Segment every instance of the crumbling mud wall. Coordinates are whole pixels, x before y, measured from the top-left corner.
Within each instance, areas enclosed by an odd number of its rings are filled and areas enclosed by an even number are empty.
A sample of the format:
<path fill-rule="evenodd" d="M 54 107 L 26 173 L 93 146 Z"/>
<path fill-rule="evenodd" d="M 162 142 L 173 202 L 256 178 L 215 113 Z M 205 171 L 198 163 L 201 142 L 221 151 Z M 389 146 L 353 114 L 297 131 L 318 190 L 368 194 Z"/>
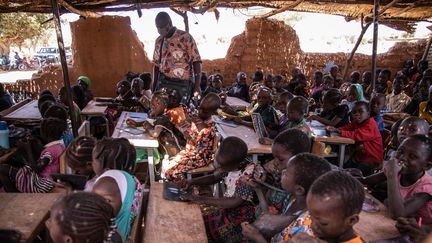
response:
<path fill-rule="evenodd" d="M 224 85 L 228 85 L 234 81 L 238 71 L 245 71 L 250 77 L 257 69 L 261 69 L 265 72 L 277 74 L 286 72 L 290 75 L 292 68 L 297 66 L 304 70 L 305 74 L 311 79 L 314 71 L 324 69 L 329 60 L 333 60 L 342 70 L 349 53 L 306 53 L 301 50 L 299 39 L 294 29 L 280 21 L 268 19 L 252 18 L 246 22 L 246 28 L 244 32 L 232 38 L 231 45 L 224 59 L 210 60 L 203 61 L 203 69 L 210 74 L 217 72 L 223 73 L 225 80 Z M 386 53 L 377 56 L 377 64 L 379 68 L 388 68 L 394 73 L 400 70 L 403 64 L 404 60 L 409 59 L 419 60 L 421 57 L 426 46 L 426 41 L 420 41 L 413 43 L 397 43 Z M 362 54 L 356 54 L 348 71 L 363 71 L 370 70 L 371 56 Z"/>

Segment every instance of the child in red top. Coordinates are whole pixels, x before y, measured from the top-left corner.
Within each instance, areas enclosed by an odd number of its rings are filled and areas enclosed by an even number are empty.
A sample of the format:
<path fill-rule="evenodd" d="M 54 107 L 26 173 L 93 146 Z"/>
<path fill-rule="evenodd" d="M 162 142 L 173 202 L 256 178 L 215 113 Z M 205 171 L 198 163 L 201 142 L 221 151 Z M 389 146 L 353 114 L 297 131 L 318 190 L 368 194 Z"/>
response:
<path fill-rule="evenodd" d="M 361 170 L 365 176 L 373 173 L 373 170 L 379 168 L 383 161 L 383 148 L 382 139 L 376 123 L 373 117 L 370 117 L 370 112 L 368 103 L 363 101 L 357 101 L 352 110 L 352 122 L 338 129 L 333 127 L 326 127 L 331 132 L 336 132 L 340 133 L 342 137 L 350 138 L 355 140 L 357 146 L 352 161 L 348 162 L 346 167 L 351 168 L 357 168 Z"/>

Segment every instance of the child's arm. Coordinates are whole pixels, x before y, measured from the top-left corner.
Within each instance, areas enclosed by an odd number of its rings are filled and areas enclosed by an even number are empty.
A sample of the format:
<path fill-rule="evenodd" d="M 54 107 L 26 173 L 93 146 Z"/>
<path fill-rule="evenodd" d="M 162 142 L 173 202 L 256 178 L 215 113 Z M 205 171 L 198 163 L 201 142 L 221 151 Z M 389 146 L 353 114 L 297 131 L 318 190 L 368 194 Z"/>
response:
<path fill-rule="evenodd" d="M 184 188 L 188 188 L 193 185 L 211 185 L 217 183 L 222 180 L 222 179 L 224 175 L 223 173 L 214 173 L 212 174 L 203 176 L 191 179 L 192 180 L 183 180 L 178 183 L 179 184 Z"/>
<path fill-rule="evenodd" d="M 183 196 L 183 199 L 198 203 L 200 203 L 221 208 L 235 208 L 241 205 L 245 200 L 240 197 L 222 198 L 205 197 L 201 196 L 193 195 L 189 195 L 187 196 Z"/>
<path fill-rule="evenodd" d="M 371 127 L 369 126 L 362 126 L 358 127 L 354 130 L 351 125 L 353 123 L 351 123 L 338 130 L 340 130 L 341 137 L 351 138 L 357 142 L 361 142 L 370 141 L 376 139 L 376 137 L 373 132 Z"/>
<path fill-rule="evenodd" d="M 255 241 L 257 243 L 266 243 L 268 242 L 265 238 L 255 226 L 247 222 L 243 222 L 242 224 L 241 222 L 242 232 L 243 236 L 247 238 L 248 239 Z"/>
<path fill-rule="evenodd" d="M 377 184 L 386 180 L 386 176 L 385 176 L 384 172 L 380 172 L 366 177 L 360 178 L 357 179 L 363 184 L 369 187 Z"/>
<path fill-rule="evenodd" d="M 30 167 L 36 171 L 38 173 L 42 171 L 51 161 L 51 159 L 49 157 L 42 155 L 41 158 L 36 161 L 36 163 L 32 163 Z"/>
<path fill-rule="evenodd" d="M 245 117 L 241 118 L 242 117 L 236 117 L 232 120 L 235 122 L 241 125 L 245 125 L 245 126 L 253 128 L 253 124 L 254 123 L 244 120 L 248 118 Z"/>
<path fill-rule="evenodd" d="M 342 119 L 341 117 L 335 116 L 332 120 L 328 120 L 324 118 L 317 115 L 312 115 L 307 118 L 308 121 L 315 120 L 327 126 L 334 126 L 338 124 Z"/>
<path fill-rule="evenodd" d="M 388 161 L 387 183 L 388 199 L 388 203 L 390 215 L 395 219 L 399 217 L 406 217 L 411 215 L 417 211 L 426 203 L 430 200 L 432 200 L 432 196 L 426 193 L 427 192 L 414 194 L 412 197 L 404 201 L 400 193 L 399 189 L 398 174 L 400 170 L 399 161 L 395 158 Z"/>

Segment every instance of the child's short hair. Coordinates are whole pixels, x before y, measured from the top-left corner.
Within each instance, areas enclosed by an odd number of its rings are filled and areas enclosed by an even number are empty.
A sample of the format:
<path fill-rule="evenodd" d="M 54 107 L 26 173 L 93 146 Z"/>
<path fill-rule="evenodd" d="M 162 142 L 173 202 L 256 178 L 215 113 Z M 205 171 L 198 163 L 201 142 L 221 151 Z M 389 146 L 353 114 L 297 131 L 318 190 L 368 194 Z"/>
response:
<path fill-rule="evenodd" d="M 45 139 L 50 140 L 45 142 L 49 142 L 61 139 L 62 136 L 64 132 L 67 128 L 67 124 L 66 120 L 59 119 L 59 118 L 50 117 L 48 118 L 43 118 L 41 121 L 41 128 L 40 132 L 42 137 Z"/>
<path fill-rule="evenodd" d="M 337 89 L 333 88 L 330 88 L 324 95 L 323 100 L 327 100 L 329 102 L 334 105 L 339 105 L 343 97 L 342 93 Z"/>
<path fill-rule="evenodd" d="M 79 167 L 85 166 L 87 163 L 92 161 L 93 160 L 92 156 L 92 152 L 94 148 L 97 140 L 92 137 L 82 136 L 73 140 L 69 145 L 65 152 L 65 159 L 67 164 L 74 168 Z"/>
<path fill-rule="evenodd" d="M 144 83 L 142 79 L 138 77 L 137 77 L 133 79 L 132 80 L 131 84 L 134 84 L 132 83 L 137 82 L 140 89 L 143 89 L 144 85 Z"/>
<path fill-rule="evenodd" d="M 365 196 L 365 192 L 362 184 L 356 179 L 349 174 L 345 172 L 341 171 L 332 171 L 323 175 L 314 181 L 310 189 L 309 193 L 315 196 L 320 196 L 324 197 L 331 196 L 340 196 L 341 203 L 342 208 L 341 209 L 345 217 L 360 213 L 361 211 Z"/>
<path fill-rule="evenodd" d="M 257 70 L 254 74 L 254 81 L 259 81 L 263 80 L 264 76 L 264 74 L 261 70 Z"/>
<path fill-rule="evenodd" d="M 42 95 L 41 95 L 38 100 L 38 109 L 41 110 L 41 105 L 46 101 L 51 101 L 55 103 L 56 101 L 55 97 L 51 94 L 46 93 Z"/>
<path fill-rule="evenodd" d="M 219 96 L 219 95 L 216 94 L 211 92 L 212 93 L 208 93 L 203 99 L 202 98 L 201 105 L 205 100 L 209 102 L 209 107 L 212 111 L 216 111 L 220 106 L 221 104 L 221 100 Z"/>
<path fill-rule="evenodd" d="M 50 95 L 54 97 L 53 93 L 49 90 L 47 89 L 44 90 L 39 93 L 39 95 L 40 97 L 44 95 Z"/>
<path fill-rule="evenodd" d="M 143 89 L 148 90 L 152 87 L 149 86 L 151 86 L 152 78 L 150 73 L 146 72 L 141 74 L 140 73 L 139 78 L 143 81 L 144 87 L 143 85 Z"/>
<path fill-rule="evenodd" d="M 175 108 L 179 106 L 180 106 L 181 100 L 182 98 L 180 93 L 175 89 L 166 89 L 165 91 L 167 95 L 168 99 L 168 101 L 167 108 L 170 109 Z"/>
<path fill-rule="evenodd" d="M 289 104 L 293 104 L 293 106 L 295 109 L 297 111 L 301 113 L 306 114 L 308 113 L 308 108 L 309 104 L 307 99 L 302 96 L 297 96 L 295 97 L 289 101 Z"/>
<path fill-rule="evenodd" d="M 62 105 L 58 104 L 53 104 L 44 112 L 43 117 L 46 118 L 52 117 L 60 119 L 67 121 L 68 115 L 67 111 L 66 110 Z M 45 104 L 44 102 L 43 106 Z"/>
<path fill-rule="evenodd" d="M 408 84 L 408 77 L 402 74 L 398 75 L 397 75 L 393 81 L 393 83 L 401 81 L 399 82 L 402 82 L 402 85 L 406 84 L 407 82 Z"/>
<path fill-rule="evenodd" d="M 331 166 L 326 160 L 315 155 L 310 153 L 301 153 L 296 155 L 289 160 L 289 165 L 294 165 L 295 169 L 294 178 L 295 183 L 303 187 L 306 193 L 309 191 L 310 187 L 315 180 L 322 175 L 330 171 L 331 171 Z"/>
<path fill-rule="evenodd" d="M 384 75 L 386 75 L 386 76 L 389 80 L 391 77 L 391 71 L 388 69 L 383 69 L 380 73 Z"/>
<path fill-rule="evenodd" d="M 20 232 L 16 230 L 8 229 L 0 229 L 0 242 L 16 243 L 20 243 L 21 241 L 22 236 Z"/>
<path fill-rule="evenodd" d="M 131 71 L 128 71 L 125 76 L 126 80 L 130 82 L 135 78 L 139 77 L 139 73 L 135 73 Z"/>
<path fill-rule="evenodd" d="M 364 106 L 367 112 L 370 112 L 370 107 L 368 102 L 364 101 L 356 101 L 354 104 L 354 106 Z"/>
<path fill-rule="evenodd" d="M 285 91 L 280 94 L 278 99 L 286 99 L 288 102 L 294 98 L 294 96 L 291 92 L 287 91 Z"/>
<path fill-rule="evenodd" d="M 222 141 L 218 149 L 218 154 L 229 160 L 230 162 L 235 163 L 239 163 L 244 161 L 247 156 L 248 150 L 247 144 L 241 139 L 237 137 L 231 136 L 222 140 Z"/>
<path fill-rule="evenodd" d="M 129 173 L 133 173 L 135 167 L 136 155 L 136 151 L 134 147 L 127 139 L 123 138 L 110 138 L 104 137 L 103 139 L 97 142 L 93 150 L 92 155 L 93 160 L 98 160 L 102 164 L 102 168 L 107 169 L 112 169 L 123 170 Z"/>
<path fill-rule="evenodd" d="M 293 153 L 293 155 L 300 154 L 298 153 L 310 152 L 311 146 L 311 141 L 307 134 L 306 134 L 300 130 L 296 129 L 287 129 L 278 135 L 274 140 L 274 144 L 278 144 L 282 146 Z"/>
<path fill-rule="evenodd" d="M 103 197 L 97 194 L 88 192 L 75 192 L 67 195 L 55 204 L 54 207 L 59 207 L 59 212 L 53 223 L 58 223 L 59 226 L 64 234 L 69 236 L 75 240 L 85 242 L 104 242 L 109 232 L 110 232 L 111 220 L 114 216 L 113 208 Z"/>
<path fill-rule="evenodd" d="M 39 111 L 41 115 L 41 117 L 45 117 L 45 114 L 48 109 L 52 106 L 55 105 L 55 102 L 51 100 L 45 100 L 44 102 L 40 103 L 39 107 Z"/>

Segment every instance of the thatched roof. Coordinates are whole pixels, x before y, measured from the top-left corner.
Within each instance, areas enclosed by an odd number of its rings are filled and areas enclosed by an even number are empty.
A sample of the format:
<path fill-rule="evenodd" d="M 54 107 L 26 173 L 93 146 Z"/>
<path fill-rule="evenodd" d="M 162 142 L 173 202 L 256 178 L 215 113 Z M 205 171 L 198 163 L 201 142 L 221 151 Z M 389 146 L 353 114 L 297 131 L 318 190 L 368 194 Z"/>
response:
<path fill-rule="evenodd" d="M 255 6 L 261 6 L 275 9 L 270 15 L 286 10 L 293 11 L 309 12 L 330 14 L 343 16 L 348 20 L 360 19 L 363 16 L 367 22 L 371 20 L 373 9 L 373 0 L 293 0 L 289 1 L 275 0 L 263 0 L 259 1 L 247 0 L 173 0 L 169 1 L 159 0 L 57 0 L 62 7 L 61 12 L 74 12 L 84 15 L 92 16 L 95 12 L 118 11 L 133 10 L 139 8 L 145 8 L 168 7 L 199 13 L 214 9 L 216 7 L 244 8 Z M 381 23 L 401 29 L 407 30 L 411 29 L 413 23 L 420 21 L 432 21 L 432 0 L 380 0 L 382 13 L 381 18 Z M 24 12 L 47 13 L 51 13 L 51 0 L 0 0 L 0 13 L 15 12 L 19 11 Z"/>

